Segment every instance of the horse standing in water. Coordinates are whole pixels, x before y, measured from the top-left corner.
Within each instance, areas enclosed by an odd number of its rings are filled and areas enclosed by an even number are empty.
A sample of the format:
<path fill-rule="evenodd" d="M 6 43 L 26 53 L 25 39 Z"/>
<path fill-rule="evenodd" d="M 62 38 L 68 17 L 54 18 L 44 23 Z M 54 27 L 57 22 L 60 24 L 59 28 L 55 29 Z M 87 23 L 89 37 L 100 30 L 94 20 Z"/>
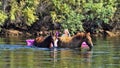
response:
<path fill-rule="evenodd" d="M 71 37 L 59 37 L 58 40 L 58 47 L 63 48 L 81 48 L 82 43 L 85 42 L 88 46 L 90 51 L 92 49 L 93 45 L 92 40 L 90 36 L 90 33 L 81 32 L 79 33 L 78 33 L 75 35 Z"/>

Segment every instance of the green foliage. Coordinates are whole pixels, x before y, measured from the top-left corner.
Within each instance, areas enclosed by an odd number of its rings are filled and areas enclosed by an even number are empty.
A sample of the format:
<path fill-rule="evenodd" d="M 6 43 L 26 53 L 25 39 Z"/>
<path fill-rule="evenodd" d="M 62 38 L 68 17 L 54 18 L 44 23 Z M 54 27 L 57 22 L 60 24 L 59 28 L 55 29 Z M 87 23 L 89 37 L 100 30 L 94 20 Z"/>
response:
<path fill-rule="evenodd" d="M 0 8 L 2 6 L 2 2 L 0 2 Z"/>
<path fill-rule="evenodd" d="M 39 5 L 39 0 L 27 0 L 25 1 L 28 8 L 29 7 L 37 7 L 38 3 Z"/>
<path fill-rule="evenodd" d="M 0 15 L 0 22 L 2 25 L 7 18 L 8 18 L 12 21 L 16 23 L 16 22 L 18 19 L 24 21 L 24 23 L 30 26 L 35 22 L 40 19 L 44 19 L 43 16 L 48 15 L 50 15 L 52 18 L 53 23 L 58 23 L 58 22 L 62 24 L 63 29 L 67 28 L 67 29 L 71 30 L 71 32 L 72 34 L 78 30 L 83 31 L 84 31 L 83 26 L 83 19 L 86 22 L 91 22 L 92 24 L 96 23 L 100 23 L 99 22 L 95 20 L 100 20 L 105 22 L 103 23 L 109 23 L 109 22 L 113 17 L 116 10 L 116 5 L 115 1 L 117 0 L 110 0 L 106 1 L 102 0 L 20 0 L 20 2 L 17 1 L 19 0 L 10 0 L 8 4 L 6 5 L 11 7 L 8 13 L 2 12 L 2 1 L 0 1 L 0 8 L 1 6 Z M 96 3 L 94 1 L 101 1 Z M 21 18 L 23 19 L 20 19 Z"/>
<path fill-rule="evenodd" d="M 7 15 L 2 11 L 0 9 L 0 25 L 3 25 L 6 19 L 7 19 Z"/>
<path fill-rule="evenodd" d="M 31 8 L 25 8 L 23 12 L 24 16 L 27 20 L 26 21 L 27 25 L 31 26 L 30 25 L 32 24 L 38 19 L 37 16 L 33 15 L 35 14 L 34 9 L 34 8 L 29 9 Z"/>
<path fill-rule="evenodd" d="M 51 11 L 50 13 L 53 21 L 53 23 L 60 22 L 62 22 L 65 18 L 65 17 L 61 15 L 57 15 L 55 11 Z"/>
<path fill-rule="evenodd" d="M 16 13 L 20 10 L 17 2 L 13 0 L 11 0 L 10 4 L 11 8 L 9 16 L 11 21 L 15 21 L 16 19 Z"/>
<path fill-rule="evenodd" d="M 68 16 L 67 20 L 65 20 L 62 24 L 62 25 L 64 28 L 68 28 L 71 32 L 71 34 L 74 34 L 77 30 L 84 31 L 81 20 L 85 19 L 84 18 L 84 16 L 80 14 L 74 13 L 76 12 L 70 12 L 72 13 Z"/>
<path fill-rule="evenodd" d="M 73 6 L 75 6 L 77 2 L 74 0 L 65 1 L 63 0 L 57 1 L 59 0 L 52 0 L 54 4 L 55 8 L 56 6 L 56 10 L 53 15 L 53 13 L 51 13 L 51 15 L 54 23 L 55 22 L 57 21 L 55 20 L 61 20 L 57 22 L 60 22 L 62 25 L 63 29 L 67 28 L 67 29 L 71 30 L 71 33 L 74 34 L 74 32 L 78 31 L 76 30 L 80 30 L 84 31 L 84 29 L 83 29 L 81 20 L 85 19 L 84 18 L 84 17 L 81 13 L 80 15 L 80 11 L 79 13 L 75 11 L 74 10 L 74 9 L 78 9 L 79 11 L 78 7 L 76 8 L 71 6 L 75 5 Z M 61 17 L 56 17 L 59 15 Z M 59 14 L 57 13 L 60 12 Z"/>
<path fill-rule="evenodd" d="M 10 16 L 11 21 L 15 21 L 17 17 L 18 17 L 18 14 L 22 14 L 20 15 L 19 16 L 20 16 L 22 17 L 23 15 L 24 21 L 28 26 L 30 26 L 39 18 L 37 18 L 35 10 L 36 10 L 38 3 L 39 5 L 39 0 L 28 0 L 22 1 L 24 0 L 20 1 L 20 5 L 17 1 L 13 0 L 10 2 L 11 7 Z"/>
<path fill-rule="evenodd" d="M 88 13 L 88 15 L 86 15 L 86 19 L 88 20 L 92 20 L 96 18 L 100 18 L 99 19 L 104 21 L 104 23 L 109 23 L 109 21 L 113 16 L 116 10 L 116 7 L 114 7 L 115 5 L 115 1 L 110 0 L 110 2 L 109 0 L 106 4 L 106 2 L 94 3 L 92 2 L 88 3 L 84 3 L 83 6 L 84 10 L 82 11 Z M 89 12 L 90 11 L 92 12 Z"/>
<path fill-rule="evenodd" d="M 98 19 L 102 21 L 104 21 L 104 23 L 109 23 L 109 20 L 111 20 L 116 10 L 115 3 L 115 1 L 114 0 L 110 0 L 106 2 L 105 2 L 102 0 L 100 2 L 96 3 L 95 4 L 93 0 L 88 0 L 88 2 L 85 1 L 87 0 L 81 0 L 83 1 L 79 0 L 52 0 L 53 3 L 55 7 L 55 11 L 52 11 L 55 13 L 51 13 L 51 16 L 53 20 L 53 22 L 56 22 L 56 20 L 61 20 L 57 22 L 60 22 L 62 24 L 63 28 L 67 28 L 72 31 L 70 32 L 73 33 L 77 30 L 85 31 L 84 30 L 82 24 L 83 23 L 82 20 L 92 21 L 91 22 L 93 23 L 95 22 L 98 23 L 100 22 L 96 21 Z M 58 19 L 58 16 L 62 16 L 60 17 Z"/>
<path fill-rule="evenodd" d="M 27 0 L 25 1 L 26 5 L 22 12 L 23 12 L 25 20 L 26 20 L 26 24 L 30 26 L 37 20 L 38 20 L 38 18 L 35 11 L 36 11 L 37 7 L 39 3 L 39 0 Z"/>

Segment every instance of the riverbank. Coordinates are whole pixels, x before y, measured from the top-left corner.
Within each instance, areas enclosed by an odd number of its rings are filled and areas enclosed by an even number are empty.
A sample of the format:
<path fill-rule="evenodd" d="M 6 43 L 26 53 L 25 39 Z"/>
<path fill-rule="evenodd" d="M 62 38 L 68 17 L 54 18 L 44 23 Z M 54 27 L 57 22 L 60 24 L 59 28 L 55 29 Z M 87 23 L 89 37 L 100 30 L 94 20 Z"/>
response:
<path fill-rule="evenodd" d="M 31 33 L 23 31 L 16 30 L 10 29 L 9 30 L 7 29 L 3 31 L 0 33 L 0 36 L 9 37 L 34 37 L 43 35 L 47 35 L 50 34 L 51 31 L 44 31 L 44 33 L 42 33 L 42 31 L 37 32 L 35 33 Z M 93 36 L 98 37 L 116 37 L 120 36 L 120 30 L 113 31 L 109 31 L 99 30 L 100 31 L 94 34 L 90 34 Z"/>

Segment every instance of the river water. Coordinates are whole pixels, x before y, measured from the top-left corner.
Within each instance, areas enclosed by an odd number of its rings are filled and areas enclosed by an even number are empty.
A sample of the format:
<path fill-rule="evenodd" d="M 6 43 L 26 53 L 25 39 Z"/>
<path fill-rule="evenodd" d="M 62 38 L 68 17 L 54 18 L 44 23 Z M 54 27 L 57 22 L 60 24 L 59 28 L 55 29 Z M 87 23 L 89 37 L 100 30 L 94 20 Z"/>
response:
<path fill-rule="evenodd" d="M 86 50 L 80 51 L 76 49 L 54 49 L 40 48 L 30 47 L 26 46 L 25 39 L 21 38 L 0 38 L 0 68 L 120 68 L 120 38 L 105 38 L 107 39 L 102 38 L 98 38 L 94 39 L 94 49 L 93 47 L 92 51 L 84 51 Z"/>

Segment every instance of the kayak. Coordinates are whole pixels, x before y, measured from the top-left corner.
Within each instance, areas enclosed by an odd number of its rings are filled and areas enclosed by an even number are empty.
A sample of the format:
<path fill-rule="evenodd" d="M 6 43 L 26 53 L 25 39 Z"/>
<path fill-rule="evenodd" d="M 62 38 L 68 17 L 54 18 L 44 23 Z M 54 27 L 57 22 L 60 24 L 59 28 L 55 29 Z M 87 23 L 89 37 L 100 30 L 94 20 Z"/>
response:
<path fill-rule="evenodd" d="M 34 45 L 34 41 L 36 40 L 32 39 L 27 39 L 26 42 L 27 46 L 33 46 Z"/>

